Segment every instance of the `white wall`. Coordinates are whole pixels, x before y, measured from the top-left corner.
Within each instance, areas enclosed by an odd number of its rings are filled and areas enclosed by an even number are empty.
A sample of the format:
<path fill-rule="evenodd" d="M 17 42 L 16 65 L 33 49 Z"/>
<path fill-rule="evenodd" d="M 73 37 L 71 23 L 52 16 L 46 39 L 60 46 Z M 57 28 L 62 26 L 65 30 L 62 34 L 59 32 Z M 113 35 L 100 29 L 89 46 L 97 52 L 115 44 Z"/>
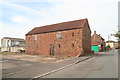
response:
<path fill-rule="evenodd" d="M 106 48 L 109 44 L 110 46 L 110 48 L 114 49 L 118 47 L 118 43 L 112 43 L 114 42 L 110 43 L 106 43 Z"/>

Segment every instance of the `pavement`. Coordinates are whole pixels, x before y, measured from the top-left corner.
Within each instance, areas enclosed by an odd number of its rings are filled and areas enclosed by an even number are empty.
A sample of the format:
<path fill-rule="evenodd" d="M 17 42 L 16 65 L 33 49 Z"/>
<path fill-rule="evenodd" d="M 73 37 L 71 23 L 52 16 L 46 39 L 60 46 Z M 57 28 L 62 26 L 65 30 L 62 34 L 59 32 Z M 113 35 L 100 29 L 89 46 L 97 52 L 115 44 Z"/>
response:
<path fill-rule="evenodd" d="M 58 63 L 48 63 L 34 62 L 22 60 L 13 59 L 9 59 L 3 58 L 2 66 L 4 66 L 2 70 L 2 76 L 0 77 L 5 78 L 29 78 L 34 79 L 32 78 L 36 79 L 47 75 L 58 71 L 66 68 L 81 62 L 82 61 L 84 61 L 88 59 L 94 57 L 90 55 L 86 56 L 85 56 L 73 58 L 68 60 L 62 61 Z M 14 64 L 14 67 L 13 65 L 11 66 L 9 65 Z M 7 63 L 8 65 L 8 66 L 6 65 Z M 5 67 L 6 66 L 8 67 Z"/>

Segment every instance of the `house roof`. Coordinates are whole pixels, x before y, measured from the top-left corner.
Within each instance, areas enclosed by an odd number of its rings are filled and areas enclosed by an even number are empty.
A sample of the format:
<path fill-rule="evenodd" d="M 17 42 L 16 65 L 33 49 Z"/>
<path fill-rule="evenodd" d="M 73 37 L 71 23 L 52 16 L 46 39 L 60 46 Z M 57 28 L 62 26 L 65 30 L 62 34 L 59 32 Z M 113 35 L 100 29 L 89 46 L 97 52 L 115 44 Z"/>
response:
<path fill-rule="evenodd" d="M 82 20 L 78 20 L 66 22 L 56 24 L 48 25 L 40 27 L 37 27 L 28 32 L 26 35 L 36 34 L 43 33 L 52 32 L 66 30 L 73 29 L 82 28 L 87 20 L 88 19 L 80 19 Z"/>
<path fill-rule="evenodd" d="M 109 40 L 111 41 L 106 41 L 106 43 L 111 42 L 115 43 L 114 42 L 116 41 Z"/>
<path fill-rule="evenodd" d="M 18 38 L 6 37 L 5 37 L 1 40 L 5 39 L 9 39 L 15 41 L 26 41 L 24 39 Z"/>
<path fill-rule="evenodd" d="M 97 35 L 99 34 L 96 34 L 96 30 L 92 36 L 91 41 L 91 45 L 99 45 L 104 44 L 104 38 L 99 35 L 101 34 Z M 102 41 L 101 42 L 101 40 L 102 40 Z"/>
<path fill-rule="evenodd" d="M 94 41 L 90 43 L 92 44 L 90 45 L 100 45 L 100 43 L 96 41 Z"/>

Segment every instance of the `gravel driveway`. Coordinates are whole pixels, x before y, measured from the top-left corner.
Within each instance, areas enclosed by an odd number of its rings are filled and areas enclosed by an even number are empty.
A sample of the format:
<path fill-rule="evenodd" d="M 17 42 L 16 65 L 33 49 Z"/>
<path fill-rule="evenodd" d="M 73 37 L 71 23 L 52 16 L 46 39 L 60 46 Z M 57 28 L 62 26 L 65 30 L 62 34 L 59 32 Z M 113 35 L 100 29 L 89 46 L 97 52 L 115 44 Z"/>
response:
<path fill-rule="evenodd" d="M 7 52 L 1 56 L 4 58 L 9 59 L 25 60 L 26 61 L 32 61 L 44 63 L 57 63 L 71 58 L 68 57 L 60 58 L 53 56 L 55 57 L 48 56 L 34 55 L 29 55 L 25 54 L 13 53 Z"/>

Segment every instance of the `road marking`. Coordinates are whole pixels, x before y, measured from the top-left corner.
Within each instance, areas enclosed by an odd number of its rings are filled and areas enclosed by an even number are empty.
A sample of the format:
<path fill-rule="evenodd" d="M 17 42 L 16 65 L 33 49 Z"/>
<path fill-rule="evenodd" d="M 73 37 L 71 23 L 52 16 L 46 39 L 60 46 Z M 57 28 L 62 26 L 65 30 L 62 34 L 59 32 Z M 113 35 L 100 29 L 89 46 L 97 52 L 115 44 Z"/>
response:
<path fill-rule="evenodd" d="M 2 63 L 3 62 L 10 61 L 8 60 L 2 60 L 4 61 L 0 61 Z"/>
<path fill-rule="evenodd" d="M 48 75 L 56 72 L 62 70 L 71 66 L 79 63 L 89 59 L 94 57 L 92 56 L 89 57 L 79 61 L 74 62 L 74 63 L 68 65 L 55 70 L 48 72 L 38 76 L 35 77 L 31 80 L 35 80 Z"/>
<path fill-rule="evenodd" d="M 50 74 L 61 70 L 71 66 L 75 64 L 77 64 L 88 59 L 94 57 L 92 56 L 89 57 L 84 59 L 73 63 L 66 66 L 60 68 L 46 73 L 33 78 L 33 80 L 34 80 L 41 77 L 45 76 Z M 16 72 L 11 73 L 7 73 L 3 75 L 0 76 L 1 77 L 3 77 L 15 74 L 22 72 L 24 72 L 35 68 L 35 67 L 31 67 L 33 68 L 26 69 Z M 37 67 L 39 66 L 35 66 Z"/>

